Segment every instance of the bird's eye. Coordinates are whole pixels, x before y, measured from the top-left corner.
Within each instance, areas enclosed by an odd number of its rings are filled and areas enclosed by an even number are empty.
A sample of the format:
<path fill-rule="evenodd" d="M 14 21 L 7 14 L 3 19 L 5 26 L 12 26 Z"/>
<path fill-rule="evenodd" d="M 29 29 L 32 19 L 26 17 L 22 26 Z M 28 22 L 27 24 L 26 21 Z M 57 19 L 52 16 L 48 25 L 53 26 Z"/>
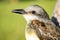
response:
<path fill-rule="evenodd" d="M 32 14 L 35 14 L 37 12 L 33 11 L 32 10 Z"/>

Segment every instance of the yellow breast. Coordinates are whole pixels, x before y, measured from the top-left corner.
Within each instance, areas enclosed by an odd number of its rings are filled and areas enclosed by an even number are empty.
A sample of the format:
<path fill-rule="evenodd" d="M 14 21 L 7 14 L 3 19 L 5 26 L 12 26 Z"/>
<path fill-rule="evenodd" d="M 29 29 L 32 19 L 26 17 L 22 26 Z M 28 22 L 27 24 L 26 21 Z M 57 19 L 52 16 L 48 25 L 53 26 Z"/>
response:
<path fill-rule="evenodd" d="M 37 36 L 33 29 L 28 33 L 28 32 L 25 33 L 26 37 L 26 40 L 40 40 Z"/>

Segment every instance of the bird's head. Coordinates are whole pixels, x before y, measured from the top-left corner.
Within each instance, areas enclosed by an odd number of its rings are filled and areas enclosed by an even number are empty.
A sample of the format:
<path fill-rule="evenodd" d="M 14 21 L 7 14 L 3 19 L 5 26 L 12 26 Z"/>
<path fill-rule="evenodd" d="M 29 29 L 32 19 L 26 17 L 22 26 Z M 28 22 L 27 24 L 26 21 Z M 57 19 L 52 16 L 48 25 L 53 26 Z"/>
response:
<path fill-rule="evenodd" d="M 36 20 L 41 19 L 39 18 L 49 19 L 49 17 L 45 10 L 41 7 L 38 5 L 33 5 L 29 7 L 24 9 L 16 9 L 11 12 L 15 13 L 22 14 L 25 18 L 27 21 Z"/>

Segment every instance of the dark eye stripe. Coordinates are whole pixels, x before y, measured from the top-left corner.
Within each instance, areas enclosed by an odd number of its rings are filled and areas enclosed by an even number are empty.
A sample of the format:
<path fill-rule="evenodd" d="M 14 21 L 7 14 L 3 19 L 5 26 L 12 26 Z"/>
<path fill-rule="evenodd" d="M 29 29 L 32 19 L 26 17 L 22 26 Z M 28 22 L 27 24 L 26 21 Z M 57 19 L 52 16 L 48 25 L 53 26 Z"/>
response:
<path fill-rule="evenodd" d="M 33 11 L 32 10 L 32 14 L 35 14 L 37 12 Z"/>

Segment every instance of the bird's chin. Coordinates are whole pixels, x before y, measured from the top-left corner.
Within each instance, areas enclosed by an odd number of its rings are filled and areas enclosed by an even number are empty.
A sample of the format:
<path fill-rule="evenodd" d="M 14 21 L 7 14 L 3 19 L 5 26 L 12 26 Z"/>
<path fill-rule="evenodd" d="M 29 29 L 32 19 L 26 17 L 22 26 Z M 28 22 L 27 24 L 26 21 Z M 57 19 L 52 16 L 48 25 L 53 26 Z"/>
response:
<path fill-rule="evenodd" d="M 32 15 L 27 15 L 25 14 L 23 15 L 27 22 L 29 22 L 33 20 L 38 20 L 39 19 L 38 16 Z"/>

